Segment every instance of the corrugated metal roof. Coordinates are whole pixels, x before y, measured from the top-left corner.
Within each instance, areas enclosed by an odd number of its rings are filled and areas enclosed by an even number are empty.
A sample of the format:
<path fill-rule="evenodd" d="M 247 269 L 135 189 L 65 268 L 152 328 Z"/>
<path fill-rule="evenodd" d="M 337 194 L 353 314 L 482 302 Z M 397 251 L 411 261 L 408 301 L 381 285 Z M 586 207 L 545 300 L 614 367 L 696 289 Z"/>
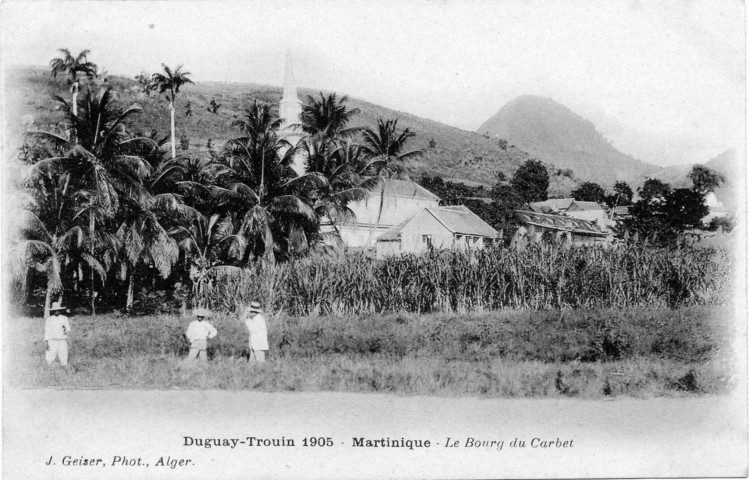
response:
<path fill-rule="evenodd" d="M 563 211 L 569 208 L 570 204 L 575 201 L 574 198 L 563 198 L 559 199 L 549 199 L 545 201 L 541 202 L 533 202 L 529 204 L 531 210 L 542 213 L 550 211 Z"/>
<path fill-rule="evenodd" d="M 568 211 L 576 211 L 605 210 L 602 206 L 596 202 L 583 201 L 579 201 L 575 200 L 568 208 Z"/>
<path fill-rule="evenodd" d="M 408 219 L 393 227 L 380 236 L 376 241 L 397 241 L 405 227 L 415 218 L 420 215 L 426 214 L 430 214 L 451 232 L 463 235 L 473 235 L 494 238 L 498 237 L 498 232 L 485 222 L 479 217 L 466 207 L 462 206 L 447 206 L 430 208 L 426 208 Z"/>
<path fill-rule="evenodd" d="M 426 209 L 453 233 L 468 235 L 475 235 L 493 238 L 497 238 L 498 232 L 485 222 L 479 217 L 466 207 L 462 206 L 450 206 L 431 208 Z"/>
<path fill-rule="evenodd" d="M 409 180 L 401 180 L 389 179 L 384 181 L 376 188 L 371 192 L 374 194 L 380 194 L 384 190 L 386 196 L 400 196 L 414 198 L 423 198 L 433 200 L 438 200 L 441 198 L 414 182 Z"/>
<path fill-rule="evenodd" d="M 521 219 L 525 223 L 541 227 L 562 231 L 568 231 L 573 233 L 584 234 L 595 236 L 606 236 L 610 234 L 603 232 L 599 226 L 594 222 L 588 221 L 566 216 L 545 214 L 529 211 L 520 211 L 515 211 Z"/>

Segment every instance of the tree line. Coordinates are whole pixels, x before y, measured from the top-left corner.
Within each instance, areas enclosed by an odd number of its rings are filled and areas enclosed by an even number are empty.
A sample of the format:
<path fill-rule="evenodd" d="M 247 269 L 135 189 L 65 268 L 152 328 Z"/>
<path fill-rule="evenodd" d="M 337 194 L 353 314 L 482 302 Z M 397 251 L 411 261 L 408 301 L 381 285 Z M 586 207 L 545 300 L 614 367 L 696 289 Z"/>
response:
<path fill-rule="evenodd" d="M 283 121 L 273 105 L 255 100 L 245 107 L 242 116 L 231 124 L 237 135 L 204 156 L 176 155 L 176 115 L 180 89 L 191 83 L 190 72 L 162 65 L 162 72 L 135 77 L 145 88 L 166 96 L 170 117 L 170 134 L 142 133 L 133 128 L 142 112 L 138 105 L 119 106 L 110 87 L 81 89 L 81 82 L 99 75 L 87 49 L 76 56 L 62 48 L 62 56 L 49 62 L 52 77 L 66 76 L 72 99 L 54 98 L 66 118 L 59 132 L 29 132 L 19 157 L 32 167 L 16 191 L 18 229 L 13 244 L 13 271 L 20 300 L 26 305 L 43 296 L 46 313 L 54 296 L 95 313 L 97 306 L 131 310 L 140 290 L 181 289 L 195 306 L 203 304 L 206 290 L 223 277 L 260 262 L 267 264 L 297 257 L 336 242 L 337 226 L 356 220 L 348 205 L 364 198 L 386 178 L 408 176 L 405 161 L 423 153 L 407 147 L 414 133 L 407 128 L 399 130 L 396 119 L 378 119 L 373 127 L 351 128 L 351 119 L 360 112 L 347 106 L 347 98 L 332 93 L 306 97 L 298 124 L 292 125 L 302 136 L 296 144 L 290 144 L 280 130 Z M 515 211 L 548 198 L 549 174 L 544 163 L 531 159 L 519 167 L 509 180 L 500 174 L 493 189 L 482 190 L 427 177 L 421 183 L 448 204 L 463 203 L 509 239 L 518 223 Z M 687 228 L 697 227 L 706 210 L 703 197 L 724 180 L 716 173 L 698 165 L 690 174 L 694 189 L 674 189 L 656 180 L 647 180 L 621 231 L 642 232 L 642 237 L 661 231 L 663 242 Z M 576 199 L 601 202 L 613 207 L 632 203 L 633 191 L 625 182 L 617 182 L 611 194 L 593 183 L 583 183 L 572 194 Z M 304 158 L 305 170 L 300 176 L 291 167 L 295 159 Z"/>
<path fill-rule="evenodd" d="M 629 207 L 628 212 L 616 226 L 615 233 L 621 239 L 627 238 L 650 239 L 651 243 L 663 246 L 673 245 L 676 239 L 685 232 L 693 229 L 714 230 L 720 227 L 729 230 L 733 228 L 733 222 L 729 217 L 715 218 L 706 226 L 702 221 L 709 212 L 705 197 L 722 185 L 726 179 L 719 173 L 703 165 L 694 165 L 688 175 L 692 183 L 692 188 L 674 188 L 670 185 L 657 179 L 648 179 L 637 190 L 638 199 L 634 201 L 634 191 L 625 181 L 616 181 L 610 193 L 595 182 L 584 182 L 570 192 L 570 197 L 580 201 L 596 202 L 608 210 L 624 206 Z M 444 205 L 464 204 L 495 229 L 503 233 L 505 242 L 510 239 L 520 224 L 515 212 L 520 209 L 529 209 L 529 203 L 547 201 L 550 179 L 547 166 L 540 160 L 528 160 L 515 171 L 511 178 L 507 179 L 503 172 L 498 173 L 496 185 L 489 189 L 482 187 L 470 187 L 460 183 L 445 181 L 440 177 L 423 177 L 420 184 L 439 196 Z"/>

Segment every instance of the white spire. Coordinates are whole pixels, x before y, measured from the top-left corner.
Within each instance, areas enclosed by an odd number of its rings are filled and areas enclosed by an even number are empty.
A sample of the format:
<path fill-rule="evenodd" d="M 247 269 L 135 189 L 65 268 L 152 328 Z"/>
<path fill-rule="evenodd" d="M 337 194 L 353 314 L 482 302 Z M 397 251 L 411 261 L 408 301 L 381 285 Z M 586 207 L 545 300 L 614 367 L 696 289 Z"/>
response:
<path fill-rule="evenodd" d="M 283 98 L 285 100 L 294 100 L 298 101 L 296 85 L 294 79 L 292 59 L 290 50 L 286 50 L 285 59 L 284 85 Z"/>
<path fill-rule="evenodd" d="M 291 52 L 287 49 L 286 54 L 284 80 L 283 95 L 279 105 L 279 116 L 283 119 L 279 132 L 283 138 L 293 145 L 297 143 L 302 137 L 301 130 L 292 128 L 290 125 L 299 124 L 302 111 L 301 104 L 299 100 L 294 77 Z M 306 168 L 306 159 L 299 153 L 294 155 L 292 167 L 298 175 L 304 175 Z"/>
<path fill-rule="evenodd" d="M 288 125 L 299 123 L 299 119 L 301 114 L 301 104 L 298 98 L 297 90 L 294 78 L 291 52 L 287 49 L 285 67 L 283 95 L 279 107 L 279 116 L 283 119 L 282 130 L 287 130 Z M 290 134 L 295 133 L 290 130 L 286 133 Z"/>

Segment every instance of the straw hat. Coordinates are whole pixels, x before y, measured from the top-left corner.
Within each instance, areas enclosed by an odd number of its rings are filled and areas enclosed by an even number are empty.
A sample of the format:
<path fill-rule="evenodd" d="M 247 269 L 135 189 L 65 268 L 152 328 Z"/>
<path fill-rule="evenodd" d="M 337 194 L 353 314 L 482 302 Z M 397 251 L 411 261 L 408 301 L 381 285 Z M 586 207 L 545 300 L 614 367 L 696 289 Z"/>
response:
<path fill-rule="evenodd" d="M 258 302 L 251 302 L 248 309 L 249 312 L 262 313 L 262 309 L 260 303 Z"/>
<path fill-rule="evenodd" d="M 67 308 L 62 306 L 60 301 L 56 301 L 58 302 L 53 302 L 53 303 L 49 310 L 51 311 L 49 312 L 56 311 L 67 310 L 65 309 Z"/>
<path fill-rule="evenodd" d="M 193 314 L 198 317 L 208 317 L 212 314 L 211 313 L 210 311 L 204 308 L 200 308 L 193 310 Z"/>

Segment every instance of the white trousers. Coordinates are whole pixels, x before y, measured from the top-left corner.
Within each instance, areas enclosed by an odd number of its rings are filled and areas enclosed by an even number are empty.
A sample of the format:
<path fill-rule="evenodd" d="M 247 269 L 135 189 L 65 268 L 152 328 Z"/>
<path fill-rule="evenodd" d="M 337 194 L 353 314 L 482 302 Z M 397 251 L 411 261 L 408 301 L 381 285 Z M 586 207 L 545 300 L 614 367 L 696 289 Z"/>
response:
<path fill-rule="evenodd" d="M 47 343 L 48 347 L 45 353 L 46 362 L 49 364 L 53 363 L 55 359 L 59 357 L 60 363 L 61 365 L 66 366 L 68 365 L 68 345 L 66 340 L 48 340 Z"/>
<path fill-rule="evenodd" d="M 250 361 L 260 363 L 264 363 L 265 361 L 265 355 L 266 351 L 264 350 L 258 350 L 250 349 Z"/>
<path fill-rule="evenodd" d="M 195 340 L 191 343 L 191 347 L 188 353 L 187 360 L 193 360 L 208 361 L 207 354 L 207 340 Z"/>

